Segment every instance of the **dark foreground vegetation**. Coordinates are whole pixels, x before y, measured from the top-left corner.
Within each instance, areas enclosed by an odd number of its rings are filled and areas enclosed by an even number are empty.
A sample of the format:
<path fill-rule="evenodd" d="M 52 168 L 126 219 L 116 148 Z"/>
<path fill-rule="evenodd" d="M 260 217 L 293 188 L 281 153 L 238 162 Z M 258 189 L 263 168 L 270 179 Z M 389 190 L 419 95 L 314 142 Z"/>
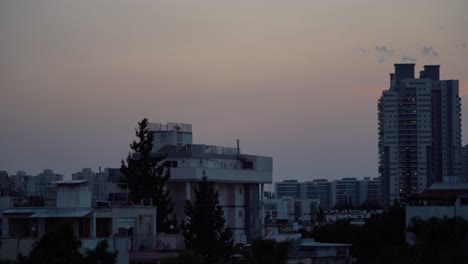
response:
<path fill-rule="evenodd" d="M 351 255 L 361 264 L 380 263 L 384 264 L 397 263 L 418 263 L 422 264 L 441 263 L 465 263 L 468 258 L 468 222 L 460 218 L 432 218 L 426 221 L 416 218 L 412 219 L 409 229 L 405 230 L 405 208 L 395 205 L 380 215 L 375 215 L 368 219 L 363 226 L 352 225 L 349 221 L 339 221 L 316 228 L 310 235 L 320 242 L 351 243 Z M 415 241 L 413 245 L 406 244 L 406 230 Z"/>
<path fill-rule="evenodd" d="M 468 222 L 460 218 L 432 218 L 428 220 L 412 219 L 409 229 L 405 230 L 405 221 L 404 208 L 397 205 L 379 215 L 375 215 L 368 219 L 364 225 L 358 226 L 344 220 L 319 226 L 312 232 L 308 233 L 302 230 L 303 235 L 313 237 L 316 241 L 334 243 L 352 243 L 351 254 L 360 264 L 416 263 L 421 264 L 452 263 L 465 263 L 468 258 Z M 292 248 L 288 242 L 277 243 L 271 240 L 260 239 L 252 241 L 252 245 L 245 247 L 232 246 L 230 230 L 223 227 L 224 222 L 220 213 L 217 198 L 217 194 L 205 180 L 197 190 L 199 197 L 193 204 L 186 204 L 192 221 L 184 224 L 182 229 L 188 239 L 187 250 L 182 252 L 176 257 L 167 258 L 162 260 L 161 264 L 220 264 L 224 263 L 239 264 L 285 264 Z M 35 263 L 93 263 L 112 264 L 116 263 L 117 252 L 109 252 L 106 240 L 99 243 L 94 250 L 80 251 L 81 241 L 73 235 L 71 228 L 64 226 L 56 232 L 45 235 L 36 243 L 28 256 L 19 256 L 16 262 L 0 262 L 24 264 Z M 202 214 L 196 214 L 194 209 L 207 204 L 216 208 L 212 215 Z M 203 221 L 211 222 L 218 228 L 197 228 Z M 406 231 L 410 232 L 414 242 L 412 245 L 406 244 Z M 212 239 L 202 239 L 206 236 L 212 236 Z M 210 252 L 210 248 L 218 250 Z"/>
<path fill-rule="evenodd" d="M 54 232 L 44 235 L 39 241 L 34 244 L 32 249 L 28 256 L 19 255 L 16 262 L 6 261 L 0 260 L 1 264 L 61 264 L 115 264 L 117 260 L 117 252 L 112 252 L 108 250 L 108 244 L 106 240 L 100 241 L 94 250 L 86 250 L 84 253 L 80 251 L 81 241 L 74 235 L 71 227 L 65 225 L 65 226 L 60 227 Z"/>

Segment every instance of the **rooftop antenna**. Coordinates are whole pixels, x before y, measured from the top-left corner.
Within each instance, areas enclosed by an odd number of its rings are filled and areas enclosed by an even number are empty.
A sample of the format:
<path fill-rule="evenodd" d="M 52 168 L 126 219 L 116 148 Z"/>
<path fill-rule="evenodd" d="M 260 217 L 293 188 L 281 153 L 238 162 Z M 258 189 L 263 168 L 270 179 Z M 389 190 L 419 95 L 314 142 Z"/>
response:
<path fill-rule="evenodd" d="M 240 153 L 240 140 L 238 139 L 236 139 L 237 145 L 237 156 L 239 159 Z"/>

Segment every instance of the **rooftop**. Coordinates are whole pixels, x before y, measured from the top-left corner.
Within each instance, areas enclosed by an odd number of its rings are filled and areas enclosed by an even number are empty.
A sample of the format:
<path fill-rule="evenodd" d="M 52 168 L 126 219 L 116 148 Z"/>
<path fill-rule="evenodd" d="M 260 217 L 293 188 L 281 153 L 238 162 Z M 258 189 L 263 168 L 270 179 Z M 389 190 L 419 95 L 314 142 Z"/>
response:
<path fill-rule="evenodd" d="M 63 180 L 61 181 L 52 181 L 51 184 L 64 185 L 79 185 L 85 183 L 89 182 L 87 181 L 89 180 Z"/>
<path fill-rule="evenodd" d="M 158 152 L 163 153 L 189 153 L 210 154 L 233 155 L 237 155 L 237 148 L 229 147 L 225 147 L 212 145 L 196 144 L 188 144 L 181 146 L 171 145 L 167 145 L 161 148 Z"/>
<path fill-rule="evenodd" d="M 188 132 L 192 133 L 192 124 L 180 123 L 167 122 L 167 124 L 163 124 L 158 122 L 159 123 L 149 123 L 148 126 L 148 130 L 153 132 L 162 131 L 169 131 Z"/>

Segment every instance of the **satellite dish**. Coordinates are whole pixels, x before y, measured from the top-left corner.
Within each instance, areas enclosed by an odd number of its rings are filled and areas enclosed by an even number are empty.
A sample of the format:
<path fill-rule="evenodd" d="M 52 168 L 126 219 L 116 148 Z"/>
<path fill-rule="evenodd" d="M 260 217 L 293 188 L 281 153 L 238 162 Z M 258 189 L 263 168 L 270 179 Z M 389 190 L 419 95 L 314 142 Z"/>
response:
<path fill-rule="evenodd" d="M 174 129 L 178 131 L 182 130 L 181 129 L 181 127 L 177 125 L 173 127 L 175 128 Z"/>

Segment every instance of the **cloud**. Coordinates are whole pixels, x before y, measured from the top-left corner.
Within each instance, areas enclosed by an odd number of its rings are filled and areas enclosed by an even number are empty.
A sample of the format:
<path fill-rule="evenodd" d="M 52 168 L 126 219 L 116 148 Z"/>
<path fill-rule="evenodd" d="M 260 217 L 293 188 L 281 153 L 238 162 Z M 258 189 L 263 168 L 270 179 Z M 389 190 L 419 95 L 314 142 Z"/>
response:
<path fill-rule="evenodd" d="M 368 50 L 366 48 L 358 47 L 359 48 L 354 48 L 353 51 L 354 54 L 359 55 L 364 55 L 368 53 Z"/>
<path fill-rule="evenodd" d="M 416 62 L 416 59 L 415 58 L 404 55 L 402 55 L 400 60 L 403 62 Z"/>
<path fill-rule="evenodd" d="M 462 42 L 462 43 L 456 45 L 457 48 L 464 48 L 462 49 L 467 48 L 467 43 L 466 42 Z"/>
<path fill-rule="evenodd" d="M 377 46 L 376 45 L 375 50 L 379 53 L 380 57 L 378 61 L 380 63 L 384 62 L 386 57 L 392 57 L 394 53 L 394 51 L 386 46 Z"/>
<path fill-rule="evenodd" d="M 435 51 L 432 47 L 433 46 L 424 46 L 421 50 L 423 56 L 433 57 L 434 56 L 438 56 L 439 54 L 439 53 Z"/>
<path fill-rule="evenodd" d="M 363 48 L 359 48 L 358 51 L 359 52 L 364 54 L 368 52 L 367 49 Z"/>
<path fill-rule="evenodd" d="M 383 55 L 392 56 L 394 51 L 388 48 L 386 47 L 388 46 L 377 46 L 376 45 L 375 50 L 378 52 Z"/>

